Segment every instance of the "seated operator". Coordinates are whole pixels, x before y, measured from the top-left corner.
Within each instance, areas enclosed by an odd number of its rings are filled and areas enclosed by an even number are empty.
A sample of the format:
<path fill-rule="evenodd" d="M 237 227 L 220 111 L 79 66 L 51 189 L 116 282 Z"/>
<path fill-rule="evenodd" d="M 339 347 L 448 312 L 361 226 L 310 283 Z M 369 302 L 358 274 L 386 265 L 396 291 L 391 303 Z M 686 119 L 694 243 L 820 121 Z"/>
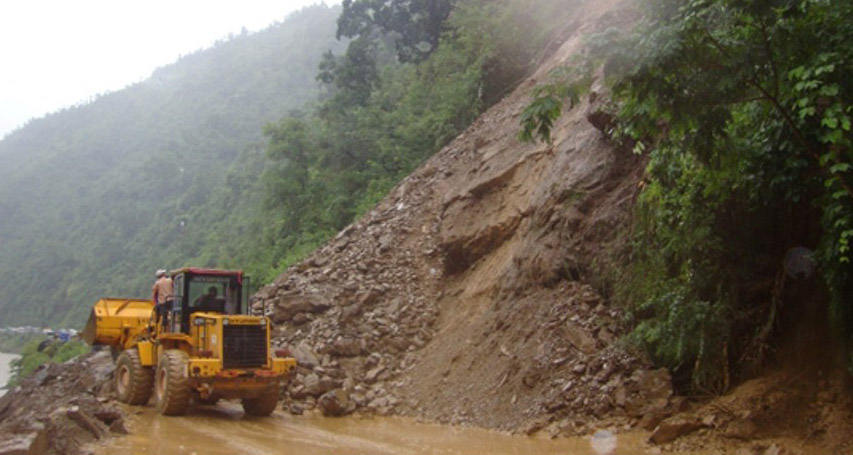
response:
<path fill-rule="evenodd" d="M 193 302 L 193 306 L 199 308 L 206 308 L 206 309 L 214 307 L 218 302 L 218 292 L 216 286 L 210 286 L 207 293 L 200 296 Z"/>

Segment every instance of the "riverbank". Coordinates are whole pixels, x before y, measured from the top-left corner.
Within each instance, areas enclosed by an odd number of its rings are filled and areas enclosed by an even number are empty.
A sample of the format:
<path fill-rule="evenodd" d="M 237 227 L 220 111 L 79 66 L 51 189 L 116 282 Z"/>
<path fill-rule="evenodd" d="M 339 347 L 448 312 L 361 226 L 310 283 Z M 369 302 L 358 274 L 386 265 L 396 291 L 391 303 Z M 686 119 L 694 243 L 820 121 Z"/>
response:
<path fill-rule="evenodd" d="M 6 393 L 6 385 L 11 377 L 11 363 L 19 357 L 19 355 L 15 354 L 6 353 L 0 352 L 0 397 Z"/>

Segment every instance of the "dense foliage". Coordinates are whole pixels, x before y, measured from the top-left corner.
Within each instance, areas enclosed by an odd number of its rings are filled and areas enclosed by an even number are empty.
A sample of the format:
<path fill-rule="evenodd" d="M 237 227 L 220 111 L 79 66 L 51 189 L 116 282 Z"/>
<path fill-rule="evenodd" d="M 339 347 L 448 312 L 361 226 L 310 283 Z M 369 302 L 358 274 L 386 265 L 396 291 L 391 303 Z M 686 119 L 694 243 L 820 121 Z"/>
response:
<path fill-rule="evenodd" d="M 318 6 L 305 9 L 262 32 L 232 36 L 207 49 L 187 55 L 170 65 L 156 70 L 148 80 L 34 121 L 0 141 L 0 244 L 0 325 L 55 324 L 80 328 L 96 299 L 105 296 L 149 297 L 154 270 L 189 265 L 246 268 L 258 281 L 271 275 L 272 259 L 255 240 L 271 221 L 262 216 L 263 189 L 257 177 L 268 163 L 263 151 L 262 127 L 317 96 L 320 87 L 314 78 L 323 51 L 342 48 L 333 35 L 340 8 Z"/>
<path fill-rule="evenodd" d="M 851 145 L 853 46 L 853 2 L 818 0 L 664 0 L 649 3 L 645 22 L 631 35 L 611 31 L 591 40 L 592 54 L 600 57 L 614 86 L 616 124 L 612 137 L 633 144 L 636 152 L 649 154 L 646 184 L 639 201 L 632 260 L 621 296 L 629 303 L 635 339 L 647 347 L 655 359 L 675 371 L 683 386 L 702 391 L 719 391 L 766 361 L 771 350 L 782 343 L 773 337 L 790 329 L 817 310 L 830 320 L 846 347 L 847 362 L 853 372 L 853 279 L 850 244 L 853 233 L 853 151 Z M 541 122 L 533 121 L 523 126 L 532 138 Z M 818 263 L 819 277 L 808 277 L 812 260 Z M 555 97 L 546 94 L 536 99 L 533 107 Z"/>
<path fill-rule="evenodd" d="M 375 31 L 387 35 L 393 34 L 398 58 L 402 62 L 418 62 L 427 58 L 438 46 L 442 30 L 456 0 L 343 0 L 343 11 L 338 21 L 337 36 L 370 40 Z"/>
<path fill-rule="evenodd" d="M 411 1 L 351 0 L 339 8 L 311 7 L 264 32 L 231 37 L 155 72 L 149 80 L 33 122 L 0 141 L 0 168 L 11 169 L 0 183 L 0 289 L 4 325 L 23 323 L 81 325 L 96 298 L 107 296 L 148 296 L 155 269 L 190 265 L 247 269 L 255 285 L 267 282 L 376 203 L 397 182 L 471 123 L 479 113 L 502 97 L 534 65 L 550 35 L 571 16 L 573 2 L 532 7 L 520 0 L 435 0 Z M 353 38 L 347 42 L 336 41 L 336 36 Z"/>
<path fill-rule="evenodd" d="M 41 333 L 22 333 L 0 332 L 0 352 L 7 353 L 20 353 L 23 347 L 35 339 L 43 339 L 44 335 Z"/>

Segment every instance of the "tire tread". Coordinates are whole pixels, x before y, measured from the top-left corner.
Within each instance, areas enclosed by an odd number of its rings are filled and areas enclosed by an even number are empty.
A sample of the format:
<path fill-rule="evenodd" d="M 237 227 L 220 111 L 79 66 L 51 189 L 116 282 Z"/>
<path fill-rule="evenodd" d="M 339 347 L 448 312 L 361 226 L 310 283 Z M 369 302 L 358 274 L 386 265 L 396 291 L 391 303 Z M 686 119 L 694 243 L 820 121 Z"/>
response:
<path fill-rule="evenodd" d="M 129 349 L 118 355 L 115 377 L 116 385 L 116 391 L 119 401 L 134 405 L 145 405 L 149 400 L 153 391 L 154 375 L 154 368 L 142 366 L 138 351 L 134 349 Z M 128 363 L 127 367 L 130 377 L 130 383 L 128 389 L 125 394 L 120 393 L 121 388 L 117 385 L 120 378 L 119 372 L 124 363 Z"/>
<path fill-rule="evenodd" d="M 182 415 L 186 413 L 190 402 L 191 394 L 188 378 L 186 376 L 186 369 L 188 361 L 188 355 L 181 350 L 166 350 L 161 357 L 158 366 L 157 378 L 158 382 L 162 369 L 166 377 L 166 383 L 165 392 L 161 397 L 159 387 L 155 385 L 156 394 L 155 394 L 157 409 L 161 414 L 171 416 Z"/>

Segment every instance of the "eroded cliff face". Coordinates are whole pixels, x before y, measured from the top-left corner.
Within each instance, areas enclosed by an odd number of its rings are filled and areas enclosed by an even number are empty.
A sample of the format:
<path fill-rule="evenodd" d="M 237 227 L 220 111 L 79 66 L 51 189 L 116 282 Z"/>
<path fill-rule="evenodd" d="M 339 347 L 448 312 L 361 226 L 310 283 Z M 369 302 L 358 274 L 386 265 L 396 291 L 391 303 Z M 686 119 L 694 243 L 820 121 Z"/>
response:
<path fill-rule="evenodd" d="M 618 347 L 618 314 L 591 284 L 605 282 L 597 272 L 620 228 L 626 226 L 644 168 L 642 158 L 612 145 L 603 132 L 601 107 L 608 97 L 600 72 L 589 96 L 561 117 L 553 132 L 553 144 L 523 144 L 517 139 L 519 115 L 530 100 L 530 90 L 552 70 L 583 50 L 584 36 L 631 22 L 617 2 L 588 2 L 574 24 L 567 24 L 565 37 L 533 76 L 394 189 L 376 208 L 258 294 L 259 300 L 273 309 L 277 344 L 291 348 L 302 364 L 290 392 L 289 410 L 298 413 L 317 406 L 332 414 L 358 409 L 519 431 L 531 431 L 545 427 L 556 433 L 584 432 L 602 421 L 629 426 L 639 424 L 642 417 L 658 419 L 676 407 L 667 375 Z"/>

